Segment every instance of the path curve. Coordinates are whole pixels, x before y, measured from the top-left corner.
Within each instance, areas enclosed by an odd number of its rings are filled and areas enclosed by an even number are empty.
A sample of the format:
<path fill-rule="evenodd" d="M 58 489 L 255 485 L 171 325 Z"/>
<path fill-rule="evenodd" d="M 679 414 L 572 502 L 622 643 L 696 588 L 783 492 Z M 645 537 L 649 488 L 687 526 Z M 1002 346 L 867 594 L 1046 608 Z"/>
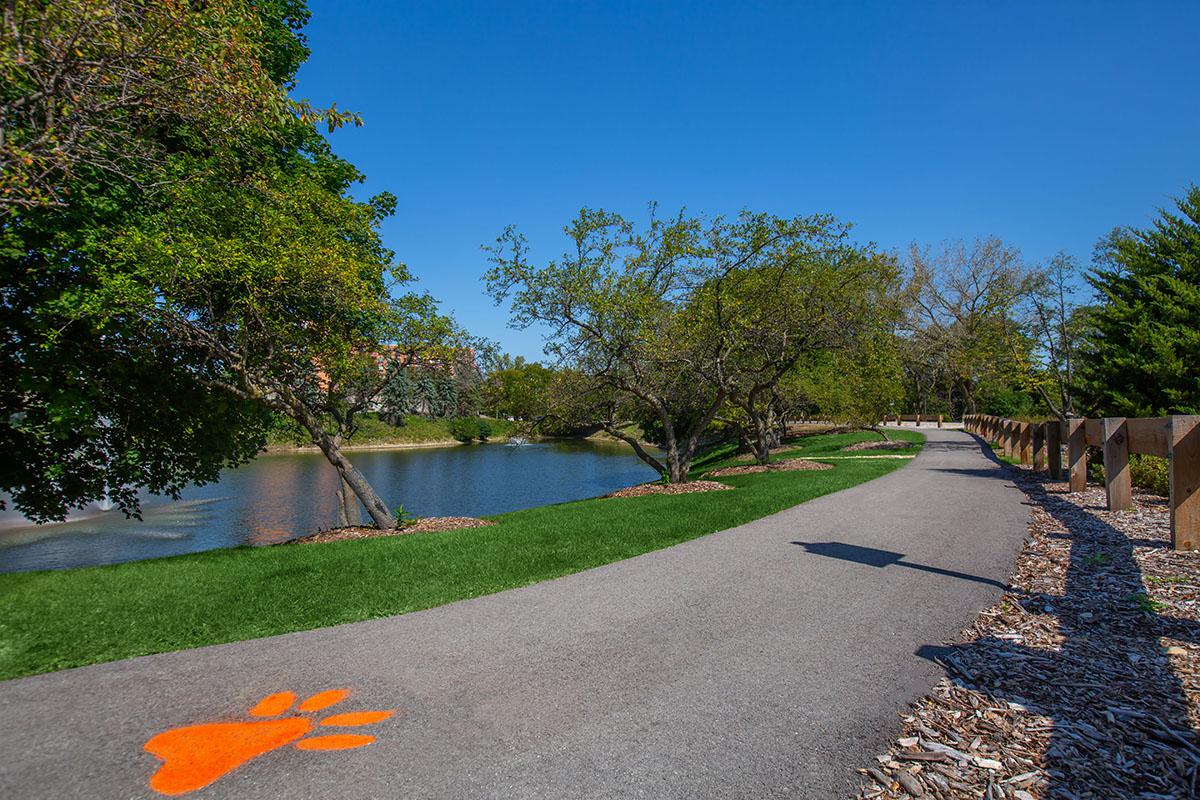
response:
<path fill-rule="evenodd" d="M 952 638 L 999 595 L 1027 528 L 1022 496 L 972 437 L 959 431 L 929 429 L 927 447 L 915 460 L 889 475 L 730 530 L 564 578 L 397 617 L 118 662 L 0 683 L 0 796 L 7 798 L 148 798 L 157 759 L 141 750 L 148 737 L 171 727 L 242 717 L 262 696 L 287 689 L 302 695 L 345 686 L 353 691 L 341 710 L 396 708 L 396 715 L 371 727 L 377 742 L 357 750 L 314 752 L 288 748 L 262 756 L 188 797 L 239 800 L 361 798 L 829 798 L 849 796 L 857 767 L 869 764 L 899 729 L 898 713 L 932 686 L 941 671 L 919 653 Z"/>

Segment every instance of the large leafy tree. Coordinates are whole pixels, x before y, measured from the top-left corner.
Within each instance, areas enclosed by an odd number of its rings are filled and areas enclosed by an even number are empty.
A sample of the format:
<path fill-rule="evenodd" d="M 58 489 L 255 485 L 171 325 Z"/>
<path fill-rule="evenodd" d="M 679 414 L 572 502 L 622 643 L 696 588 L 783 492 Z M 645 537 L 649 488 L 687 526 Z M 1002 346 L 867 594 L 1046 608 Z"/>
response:
<path fill-rule="evenodd" d="M 333 126 L 349 118 L 333 109 L 322 115 L 286 96 L 296 69 L 307 53 L 299 30 L 308 15 L 302 3 L 286 0 L 156 4 L 70 0 L 64 3 L 6 4 L 4 49 L 3 158 L 30 168 L 6 174 L 8 203 L 0 208 L 0 317 L 0 441 L 7 453 L 0 480 L 20 510 L 36 519 L 61 518 L 70 507 L 108 496 L 135 514 L 139 487 L 173 494 L 187 483 L 214 480 L 220 468 L 249 458 L 262 446 L 271 411 L 286 413 L 302 425 L 380 525 L 395 524 L 390 512 L 341 451 L 340 442 L 354 427 L 354 412 L 387 369 L 379 362 L 380 344 L 436 340 L 439 323 L 427 299 L 390 292 L 408 277 L 378 240 L 377 223 L 394 205 L 386 195 L 366 204 L 348 198 L 347 188 L 361 177 L 352 166 L 334 156 L 314 126 L 319 116 Z M 45 74 L 58 72 L 65 81 L 46 83 Z"/>
<path fill-rule="evenodd" d="M 529 263 L 525 240 L 509 229 L 493 251 L 495 267 L 487 275 L 489 289 L 498 301 L 511 297 L 516 325 L 543 323 L 550 329 L 546 351 L 570 371 L 573 392 L 556 394 L 567 399 L 575 425 L 590 421 L 633 446 L 638 455 L 671 482 L 687 481 L 690 465 L 717 414 L 730 405 L 739 410 L 763 459 L 774 432 L 772 412 L 778 382 L 807 352 L 843 346 L 878 315 L 896 268 L 892 261 L 848 244 L 845 228 L 827 216 L 784 218 L 745 212 L 732 219 L 678 216 L 666 221 L 654 217 L 641 229 L 618 215 L 585 209 L 566 230 L 574 246 L 560 258 L 540 268 Z M 646 453 L 628 427 L 633 423 L 664 451 L 662 458 Z"/>
<path fill-rule="evenodd" d="M 1150 228 L 1116 230 L 1099 246 L 1096 267 L 1088 277 L 1098 296 L 1098 303 L 1088 314 L 1086 337 L 1079 370 L 1081 393 L 1088 411 L 1105 415 L 1151 416 L 1200 413 L 1200 187 L 1192 186 L 1173 211 L 1164 210 Z"/>
<path fill-rule="evenodd" d="M 827 217 L 783 219 L 759 215 L 744 215 L 737 223 L 744 256 L 736 268 L 720 274 L 698 293 L 696 313 L 711 315 L 731 351 L 725 369 L 729 390 L 729 403 L 738 409 L 749 430 L 748 440 L 759 463 L 766 464 L 786 414 L 778 388 L 782 379 L 812 353 L 851 351 L 865 335 L 892 330 L 901 308 L 896 301 L 899 271 L 894 258 L 848 242 L 848 228 Z"/>

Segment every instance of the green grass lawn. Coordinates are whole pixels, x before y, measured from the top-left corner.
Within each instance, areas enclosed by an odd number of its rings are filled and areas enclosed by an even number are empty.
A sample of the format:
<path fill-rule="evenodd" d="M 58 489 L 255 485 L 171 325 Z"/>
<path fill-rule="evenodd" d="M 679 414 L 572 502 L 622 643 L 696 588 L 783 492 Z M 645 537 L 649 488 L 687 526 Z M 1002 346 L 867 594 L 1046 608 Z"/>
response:
<path fill-rule="evenodd" d="M 494 527 L 323 544 L 230 549 L 102 567 L 0 575 L 0 678 L 10 678 L 128 657 L 246 639 L 408 612 L 553 578 L 655 550 L 768 515 L 801 502 L 875 478 L 905 465 L 906 459 L 846 459 L 825 471 L 791 471 L 723 478 L 735 491 L 579 501 L 499 515 Z M 790 457 L 827 455 L 873 434 L 851 433 L 807 437 Z M 704 469 L 718 468 L 739 457 L 706 461 Z M 892 435 L 918 442 L 924 437 L 910 430 Z"/>
<path fill-rule="evenodd" d="M 347 442 L 349 446 L 377 446 L 393 444 L 453 443 L 454 438 L 449 429 L 450 419 L 429 419 L 415 415 L 405 416 L 405 425 L 393 426 L 379 418 L 377 414 L 364 414 L 359 419 L 359 428 Z M 268 437 L 268 443 L 277 446 L 311 446 L 311 442 L 294 423 L 282 419 Z M 517 429 L 518 423 L 503 419 L 483 418 L 491 429 L 491 439 L 498 440 L 506 438 Z"/>

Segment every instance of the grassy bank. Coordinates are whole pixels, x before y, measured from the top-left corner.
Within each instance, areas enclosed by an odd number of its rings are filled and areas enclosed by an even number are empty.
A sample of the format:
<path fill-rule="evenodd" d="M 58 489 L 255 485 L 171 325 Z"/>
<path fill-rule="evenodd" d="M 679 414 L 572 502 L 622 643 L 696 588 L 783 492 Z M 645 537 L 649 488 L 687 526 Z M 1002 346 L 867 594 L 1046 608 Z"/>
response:
<path fill-rule="evenodd" d="M 232 549 L 103 567 L 0 575 L 0 679 L 128 657 L 308 629 L 412 611 L 556 577 L 644 553 L 756 519 L 804 501 L 883 475 L 909 462 L 902 459 L 844 459 L 827 471 L 779 472 L 723 478 L 737 491 L 581 501 L 499 515 L 493 527 L 312 545 Z M 804 438 L 799 450 L 783 457 L 830 455 L 849 443 L 875 437 L 859 433 Z M 740 459 L 725 457 L 704 464 L 710 470 Z M 921 442 L 920 433 L 900 430 L 893 436 Z"/>
<path fill-rule="evenodd" d="M 418 445 L 455 442 L 455 438 L 450 430 L 451 419 L 433 419 L 412 415 L 405 417 L 403 425 L 397 426 L 387 423 L 374 414 L 367 414 L 360 418 L 358 431 L 346 443 L 351 447 L 379 447 L 391 445 Z M 268 438 L 269 446 L 276 448 L 311 446 L 310 442 L 298 426 L 283 419 Z M 498 440 L 506 438 L 516 430 L 517 423 L 505 419 L 481 418 L 491 428 L 491 439 Z"/>

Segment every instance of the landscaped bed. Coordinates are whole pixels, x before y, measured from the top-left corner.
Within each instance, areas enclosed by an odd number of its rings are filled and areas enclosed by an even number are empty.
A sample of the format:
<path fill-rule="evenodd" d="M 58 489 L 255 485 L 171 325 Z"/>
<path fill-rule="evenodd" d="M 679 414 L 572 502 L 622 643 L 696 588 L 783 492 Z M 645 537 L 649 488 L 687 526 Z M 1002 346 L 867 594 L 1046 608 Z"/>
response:
<path fill-rule="evenodd" d="M 1167 506 L 1163 498 L 1138 492 L 1131 511 L 1107 512 L 1104 490 L 1096 486 L 1076 495 L 1028 470 L 1013 468 L 1009 472 L 1032 502 L 1030 537 L 1018 559 L 1011 589 L 998 604 L 984 611 L 960 641 L 937 657 L 950 674 L 905 717 L 903 734 L 890 751 L 864 770 L 868 778 L 859 798 L 1001 798 L 1019 800 L 1050 798 L 1195 798 L 1200 767 L 1200 645 L 1200 552 L 1174 552 L 1169 545 Z"/>
<path fill-rule="evenodd" d="M 709 480 L 693 480 L 686 483 L 678 484 L 646 483 L 624 488 L 605 495 L 604 498 L 617 498 L 638 497 L 650 495 L 676 495 L 728 490 L 734 488 L 726 484 Z"/>
<path fill-rule="evenodd" d="M 426 517 L 411 521 L 398 528 L 388 530 L 366 526 L 352 526 L 332 529 L 278 543 L 282 545 L 320 543 L 354 540 L 386 536 L 393 536 L 420 533 L 427 533 L 483 527 L 494 525 L 495 521 L 469 517 Z"/>
<path fill-rule="evenodd" d="M 737 475 L 755 474 L 773 471 L 808 471 L 833 469 L 833 465 L 799 458 L 788 458 L 766 464 L 741 465 L 722 468 L 708 473 L 709 477 L 725 477 Z"/>
<path fill-rule="evenodd" d="M 597 498 L 494 516 L 493 525 L 429 535 L 373 536 L 312 547 L 242 547 L 111 566 L 0 575 L 0 677 L 7 678 L 140 655 L 277 634 L 408 612 L 569 574 L 672 545 L 768 515 L 801 502 L 878 477 L 903 466 L 907 461 L 848 459 L 822 471 L 775 471 L 720 479 L 737 490 L 631 497 L 617 501 Z M 873 436 L 866 432 L 803 438 L 791 454 L 811 459 Z M 731 465 L 733 451 L 725 451 L 695 468 L 694 477 L 705 479 L 704 471 Z M 920 442 L 919 432 L 897 432 Z"/>

